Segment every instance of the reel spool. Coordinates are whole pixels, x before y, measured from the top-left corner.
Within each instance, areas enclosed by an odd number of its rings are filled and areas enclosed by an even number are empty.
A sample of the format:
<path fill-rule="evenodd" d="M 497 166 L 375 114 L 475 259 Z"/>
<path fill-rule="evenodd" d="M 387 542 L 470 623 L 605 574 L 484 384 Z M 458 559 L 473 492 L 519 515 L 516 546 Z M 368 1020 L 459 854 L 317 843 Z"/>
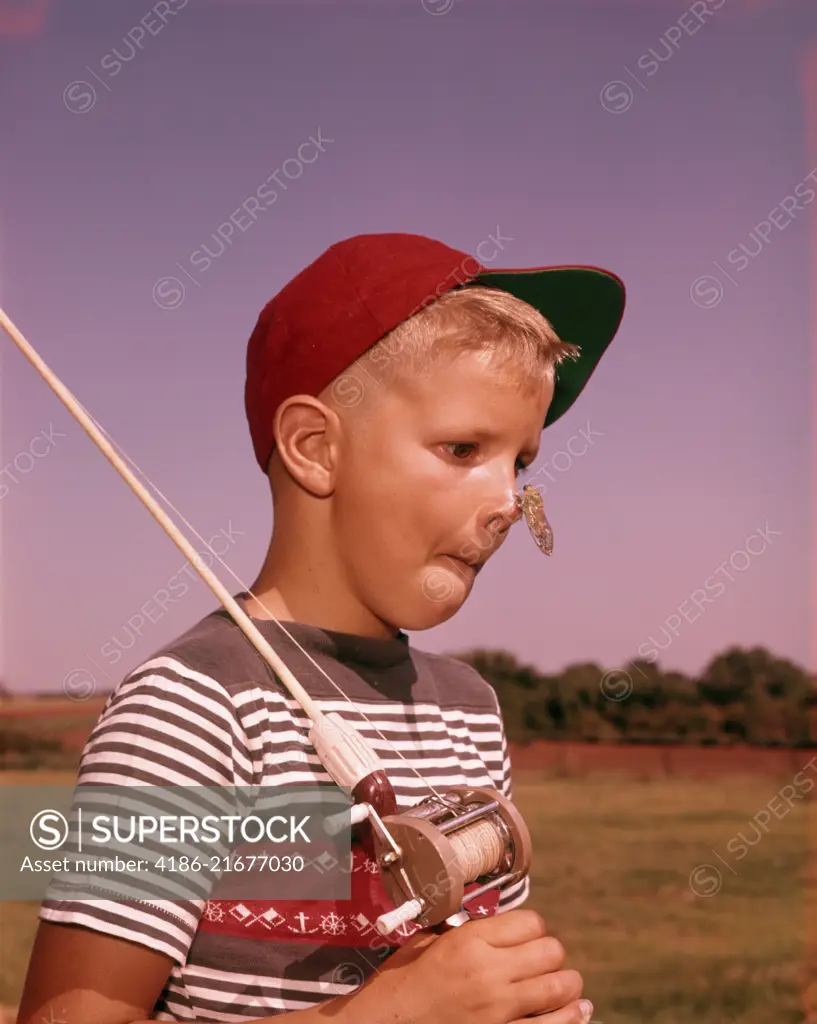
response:
<path fill-rule="evenodd" d="M 425 927 L 455 927 L 471 919 L 464 904 L 489 890 L 512 884 L 529 872 L 532 850 L 530 834 L 521 815 L 511 802 L 496 789 L 457 787 L 446 792 L 442 798 L 431 796 L 407 811 L 380 818 L 370 804 L 366 805 L 384 888 L 397 908 L 377 918 L 376 926 L 381 935 L 387 935 L 406 922 L 417 920 Z M 464 889 L 473 882 L 483 883 L 466 895 Z"/>

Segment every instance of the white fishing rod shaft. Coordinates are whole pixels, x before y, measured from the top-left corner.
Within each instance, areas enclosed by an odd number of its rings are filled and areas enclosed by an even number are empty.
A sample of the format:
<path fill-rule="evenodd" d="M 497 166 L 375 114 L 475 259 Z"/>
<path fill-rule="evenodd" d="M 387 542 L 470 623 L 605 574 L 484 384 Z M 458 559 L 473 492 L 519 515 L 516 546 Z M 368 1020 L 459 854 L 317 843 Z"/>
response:
<path fill-rule="evenodd" d="M 312 722 L 317 725 L 323 718 L 319 708 L 261 634 L 228 590 L 204 563 L 200 555 L 150 493 L 135 476 L 98 428 L 72 393 L 51 370 L 8 317 L 4 310 L 0 307 L 0 324 L 77 420 L 170 537 L 174 541 L 260 654 L 275 672 Z"/>

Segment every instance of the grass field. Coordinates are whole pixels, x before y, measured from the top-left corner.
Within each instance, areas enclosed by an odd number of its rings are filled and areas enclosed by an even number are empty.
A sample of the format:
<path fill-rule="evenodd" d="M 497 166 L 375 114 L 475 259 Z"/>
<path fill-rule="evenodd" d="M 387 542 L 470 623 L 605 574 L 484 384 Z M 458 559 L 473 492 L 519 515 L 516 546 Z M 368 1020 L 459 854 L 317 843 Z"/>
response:
<path fill-rule="evenodd" d="M 814 826 L 815 801 L 795 803 L 782 820 L 773 817 L 767 833 L 738 861 L 726 845 L 740 833 L 752 842 L 758 835 L 748 823 L 780 789 L 780 783 L 727 777 L 709 782 L 682 780 L 633 781 L 600 777 L 552 781 L 521 775 L 513 795 L 532 831 L 535 854 L 530 905 L 537 909 L 564 943 L 573 964 L 585 976 L 585 991 L 596 1007 L 594 1020 L 610 1024 L 649 1022 L 653 1024 L 789 1024 L 806 1021 L 801 999 L 808 975 L 805 962 L 807 937 L 813 941 L 817 920 L 812 921 L 807 935 L 806 903 L 815 914 L 815 866 L 809 859 L 808 830 Z M 703 864 L 720 868 L 722 885 L 711 868 L 695 871 Z M 739 840 L 730 847 L 738 853 L 744 849 Z M 810 963 L 811 979 L 817 979 L 814 962 Z"/>
<path fill-rule="evenodd" d="M 796 802 L 782 818 L 773 817 L 759 840 L 750 822 L 789 780 L 726 777 L 703 782 L 681 779 L 638 781 L 620 775 L 565 779 L 524 772 L 516 777 L 514 798 L 529 825 L 534 841 L 531 902 L 568 949 L 569 963 L 585 975 L 585 993 L 595 1004 L 594 1022 L 598 1024 L 800 1024 L 808 1020 L 801 1001 L 806 982 L 806 903 L 817 918 L 817 866 L 809 860 L 809 830 L 816 828 L 817 800 Z M 0 905 L 0 1003 L 13 1006 L 18 998 L 35 929 L 36 904 L 8 903 Z M 38 772 L 26 776 L 32 782 L 70 781 L 70 777 Z M 740 840 L 727 847 L 739 834 L 755 844 L 739 860 Z M 3 781 L 20 783 L 24 773 L 6 773 Z M 696 871 L 702 864 L 720 868 L 721 885 L 711 867 Z M 812 956 L 817 919 L 811 922 Z M 817 979 L 814 961 L 810 978 Z"/>

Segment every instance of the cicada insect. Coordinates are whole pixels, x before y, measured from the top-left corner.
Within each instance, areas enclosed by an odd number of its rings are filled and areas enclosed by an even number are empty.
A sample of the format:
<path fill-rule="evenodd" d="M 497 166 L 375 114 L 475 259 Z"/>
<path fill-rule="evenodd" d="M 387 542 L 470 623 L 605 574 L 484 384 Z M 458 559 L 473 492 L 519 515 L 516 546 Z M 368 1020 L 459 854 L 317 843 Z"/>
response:
<path fill-rule="evenodd" d="M 527 484 L 523 489 L 521 495 L 517 496 L 517 500 L 533 537 L 537 545 L 546 555 L 551 556 L 553 549 L 553 532 L 545 514 L 541 493 L 531 484 Z"/>

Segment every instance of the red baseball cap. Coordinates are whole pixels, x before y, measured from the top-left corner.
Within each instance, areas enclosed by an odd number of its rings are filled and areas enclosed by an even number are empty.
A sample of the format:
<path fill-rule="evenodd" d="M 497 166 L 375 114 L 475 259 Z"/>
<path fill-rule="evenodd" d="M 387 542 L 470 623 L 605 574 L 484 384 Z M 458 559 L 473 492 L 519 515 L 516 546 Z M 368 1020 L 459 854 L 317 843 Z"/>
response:
<path fill-rule="evenodd" d="M 503 289 L 541 311 L 562 340 L 581 346 L 580 357 L 557 366 L 554 396 L 542 429 L 561 418 L 577 398 L 618 329 L 625 307 L 625 286 L 615 274 L 593 267 L 565 266 L 524 269 L 487 269 L 474 257 L 438 241 L 416 234 L 386 233 L 353 236 L 331 246 L 284 287 L 262 310 L 248 343 L 245 406 L 256 459 L 265 473 L 274 447 L 273 420 L 280 403 L 295 394 L 316 395 L 394 328 L 451 288 L 470 282 Z"/>

